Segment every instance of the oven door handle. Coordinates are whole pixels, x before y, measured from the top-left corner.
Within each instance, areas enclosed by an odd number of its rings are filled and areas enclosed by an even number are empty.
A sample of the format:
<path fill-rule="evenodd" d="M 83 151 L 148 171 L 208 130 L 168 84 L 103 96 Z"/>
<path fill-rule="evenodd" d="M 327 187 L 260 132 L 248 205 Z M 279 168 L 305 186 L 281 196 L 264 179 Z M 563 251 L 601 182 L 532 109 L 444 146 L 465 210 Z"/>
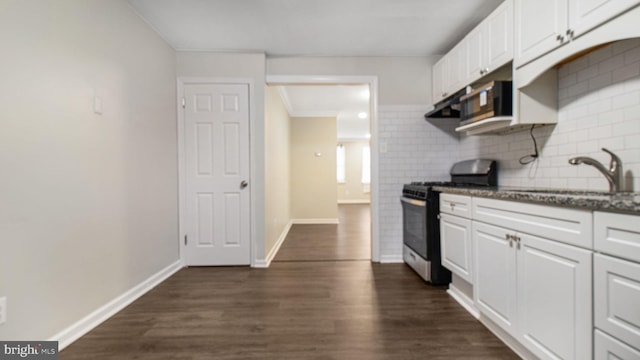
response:
<path fill-rule="evenodd" d="M 401 202 L 417 206 L 424 207 L 426 206 L 426 201 L 419 200 L 407 198 L 405 197 L 401 197 Z"/>

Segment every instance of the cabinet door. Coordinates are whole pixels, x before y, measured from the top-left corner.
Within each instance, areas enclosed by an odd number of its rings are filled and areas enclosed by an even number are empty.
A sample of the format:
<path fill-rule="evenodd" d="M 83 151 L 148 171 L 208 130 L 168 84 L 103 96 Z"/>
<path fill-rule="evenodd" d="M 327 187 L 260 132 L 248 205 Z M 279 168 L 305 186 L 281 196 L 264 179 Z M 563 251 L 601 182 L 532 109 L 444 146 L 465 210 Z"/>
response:
<path fill-rule="evenodd" d="M 594 359 L 613 359 L 636 360 L 640 360 L 640 350 L 634 348 L 596 329 L 594 333 Z"/>
<path fill-rule="evenodd" d="M 487 52 L 485 70 L 490 72 L 509 62 L 513 59 L 513 48 L 514 44 L 513 31 L 513 0 L 507 0 L 487 18 L 485 29 L 487 42 L 486 49 Z"/>
<path fill-rule="evenodd" d="M 640 347 L 640 263 L 632 262 L 596 253 L 594 257 L 594 308 L 595 326 L 600 329 L 627 343 Z"/>
<path fill-rule="evenodd" d="M 482 23 L 468 34 L 465 40 L 466 46 L 466 78 L 468 83 L 471 83 L 480 78 L 484 75 L 484 69 L 486 61 L 485 58 L 486 54 L 485 49 L 485 23 Z"/>
<path fill-rule="evenodd" d="M 565 34 L 568 27 L 568 7 L 567 0 L 538 0 L 534 1 L 526 0 L 515 0 L 516 55 L 515 60 L 516 68 L 550 51 L 563 44 Z M 557 36 L 562 36 L 563 40 L 559 40 Z"/>
<path fill-rule="evenodd" d="M 448 60 L 448 72 L 449 78 L 446 84 L 449 86 L 444 90 L 450 94 L 453 94 L 466 85 L 466 76 L 464 66 L 466 48 L 464 42 L 461 42 L 447 54 Z"/>
<path fill-rule="evenodd" d="M 518 323 L 521 343 L 542 359 L 592 359 L 592 252 L 587 250 L 523 234 L 518 234 L 520 248 L 517 252 L 517 272 Z"/>
<path fill-rule="evenodd" d="M 434 104 L 442 100 L 446 97 L 445 87 L 445 80 L 447 77 L 448 65 L 447 61 L 448 61 L 447 57 L 445 56 L 438 61 L 432 68 L 432 100 Z"/>
<path fill-rule="evenodd" d="M 573 37 L 579 36 L 619 14 L 639 4 L 639 0 L 569 0 L 569 27 L 573 32 Z"/>
<path fill-rule="evenodd" d="M 473 240 L 475 252 L 474 262 L 475 266 L 474 271 L 475 275 L 474 286 L 475 299 L 476 305 L 482 313 L 515 337 L 516 325 L 516 254 L 514 244 L 507 236 L 516 233 L 505 229 L 477 222 L 473 222 Z"/>
<path fill-rule="evenodd" d="M 441 246 L 441 257 L 443 266 L 459 276 L 469 283 L 473 283 L 472 262 L 471 231 L 471 220 L 445 214 L 440 214 Z"/>

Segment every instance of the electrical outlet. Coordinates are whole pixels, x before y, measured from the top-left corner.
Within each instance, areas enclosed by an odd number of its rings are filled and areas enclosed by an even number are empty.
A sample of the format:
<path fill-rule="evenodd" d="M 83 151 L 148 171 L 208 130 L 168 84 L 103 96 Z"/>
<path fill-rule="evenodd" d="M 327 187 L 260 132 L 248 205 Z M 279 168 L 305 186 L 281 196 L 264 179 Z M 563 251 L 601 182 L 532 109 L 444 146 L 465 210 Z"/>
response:
<path fill-rule="evenodd" d="M 7 318 L 7 298 L 5 297 L 1 297 L 0 300 L 0 324 L 2 324 L 6 322 Z"/>

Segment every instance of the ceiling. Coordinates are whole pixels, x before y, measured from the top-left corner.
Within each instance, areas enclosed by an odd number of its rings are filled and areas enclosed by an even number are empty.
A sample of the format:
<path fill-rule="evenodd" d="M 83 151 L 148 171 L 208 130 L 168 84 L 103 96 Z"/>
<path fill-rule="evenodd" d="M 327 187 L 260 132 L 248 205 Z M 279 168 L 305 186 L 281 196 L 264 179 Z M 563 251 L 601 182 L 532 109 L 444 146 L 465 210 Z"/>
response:
<path fill-rule="evenodd" d="M 425 56 L 445 53 L 504 0 L 128 0 L 137 13 L 148 23 L 176 50 L 263 52 L 270 56 Z"/>
<path fill-rule="evenodd" d="M 445 53 L 504 0 L 127 0 L 135 11 L 177 51 L 261 52 L 269 57 L 286 56 L 427 56 Z M 338 140 L 366 139 L 370 128 L 369 117 L 361 120 L 356 114 L 369 111 L 368 86 L 286 86 L 279 89 L 291 116 L 335 116 L 338 120 Z"/>

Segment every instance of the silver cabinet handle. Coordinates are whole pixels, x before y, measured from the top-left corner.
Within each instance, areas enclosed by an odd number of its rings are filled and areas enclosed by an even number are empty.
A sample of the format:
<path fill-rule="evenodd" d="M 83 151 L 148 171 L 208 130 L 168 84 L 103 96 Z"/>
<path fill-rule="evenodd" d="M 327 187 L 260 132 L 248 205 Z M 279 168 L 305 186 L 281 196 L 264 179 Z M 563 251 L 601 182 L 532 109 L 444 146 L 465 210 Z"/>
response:
<path fill-rule="evenodd" d="M 240 189 L 243 189 L 247 187 L 248 186 L 248 182 L 244 180 L 240 183 Z"/>
<path fill-rule="evenodd" d="M 567 38 L 569 39 L 573 39 L 574 35 L 574 30 L 570 29 L 567 29 L 566 34 Z"/>
<path fill-rule="evenodd" d="M 564 41 L 564 36 L 563 36 L 559 34 L 558 34 L 556 38 L 557 41 L 562 42 Z"/>

